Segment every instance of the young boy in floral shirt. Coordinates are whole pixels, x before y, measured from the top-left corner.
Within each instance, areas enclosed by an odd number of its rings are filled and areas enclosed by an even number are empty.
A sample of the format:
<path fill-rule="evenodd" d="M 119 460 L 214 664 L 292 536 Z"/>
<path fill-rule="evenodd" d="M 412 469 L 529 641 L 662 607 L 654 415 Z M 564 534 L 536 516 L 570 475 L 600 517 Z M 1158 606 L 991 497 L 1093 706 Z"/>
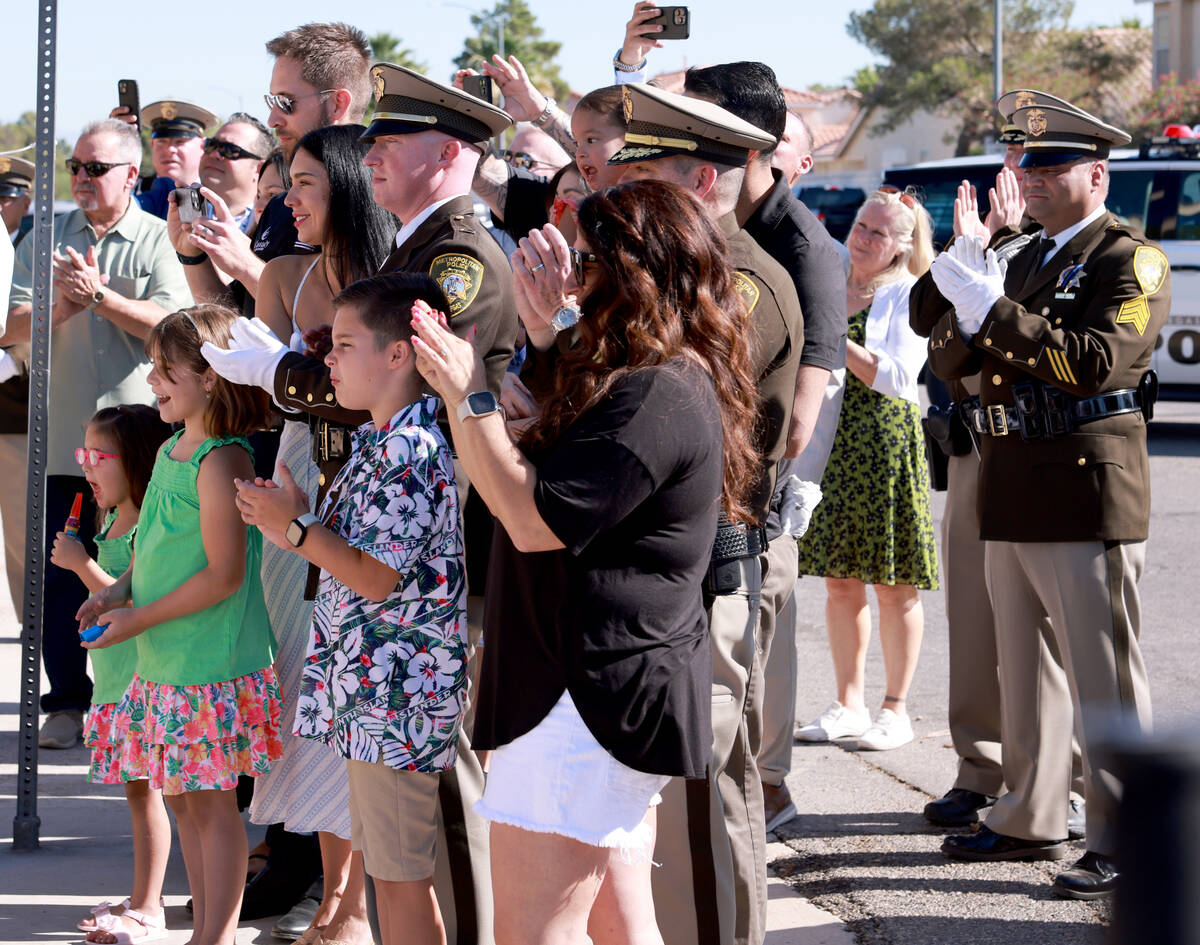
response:
<path fill-rule="evenodd" d="M 437 942 L 441 925 L 433 884 L 438 774 L 454 765 L 466 691 L 466 590 L 460 518 L 450 450 L 435 421 L 440 400 L 423 394 L 424 384 L 414 365 L 410 323 L 412 304 L 419 298 L 441 312 L 449 307 L 436 282 L 423 274 L 390 274 L 356 282 L 336 297 L 331 351 L 326 359 L 340 406 L 368 411 L 373 419 L 354 433 L 352 453 L 315 516 L 284 466 L 278 467 L 278 483 L 238 482 L 238 501 L 244 517 L 280 547 L 293 550 L 322 569 L 296 714 L 295 734 L 326 742 L 347 759 L 353 848 L 362 851 L 366 872 L 374 878 L 384 941 Z"/>

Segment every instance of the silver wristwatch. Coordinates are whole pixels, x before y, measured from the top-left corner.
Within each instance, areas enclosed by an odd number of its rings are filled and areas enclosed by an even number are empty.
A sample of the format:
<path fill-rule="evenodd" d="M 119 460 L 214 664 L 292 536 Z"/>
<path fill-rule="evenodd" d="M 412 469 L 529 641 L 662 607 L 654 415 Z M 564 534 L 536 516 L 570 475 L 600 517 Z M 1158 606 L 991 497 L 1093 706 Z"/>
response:
<path fill-rule="evenodd" d="M 552 319 L 550 325 L 552 331 L 556 337 L 562 331 L 570 328 L 577 324 L 580 319 L 580 310 L 574 306 L 563 306 L 557 310 Z"/>

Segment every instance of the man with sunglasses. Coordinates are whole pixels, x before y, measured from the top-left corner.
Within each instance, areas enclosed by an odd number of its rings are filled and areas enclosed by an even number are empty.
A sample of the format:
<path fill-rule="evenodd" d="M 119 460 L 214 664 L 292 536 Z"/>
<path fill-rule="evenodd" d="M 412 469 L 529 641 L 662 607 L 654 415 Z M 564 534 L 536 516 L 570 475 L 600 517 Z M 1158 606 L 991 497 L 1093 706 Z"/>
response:
<path fill-rule="evenodd" d="M 69 748 L 78 740 L 91 693 L 84 652 L 80 650 L 74 613 L 86 597 L 86 590 L 73 575 L 49 564 L 50 542 L 69 514 L 76 493 L 86 497 L 78 537 L 89 545 L 94 532 L 95 508 L 73 452 L 89 419 L 101 405 L 154 402 L 146 377 L 151 369 L 142 344 L 149 330 L 168 313 L 192 304 L 184 275 L 167 238 L 165 222 L 142 210 L 131 194 L 137 178 L 142 145 L 135 129 L 120 120 L 106 119 L 85 126 L 67 163 L 71 192 L 79 209 L 55 218 L 53 232 L 52 383 L 49 396 L 49 439 L 46 449 L 46 568 L 44 576 L 43 655 L 50 688 L 42 697 L 42 709 L 49 714 L 38 743 L 47 748 Z M 18 249 L 1 346 L 29 342 L 32 307 L 33 240 L 25 240 Z"/>
<path fill-rule="evenodd" d="M 1119 879 L 1114 828 L 1121 781 L 1095 743 L 1119 721 L 1134 731 L 1150 726 L 1149 683 L 1139 647 L 1138 581 L 1143 570 L 1149 522 L 1149 476 L 1145 422 L 1151 415 L 1157 385 L 1147 368 L 1170 307 L 1170 268 L 1163 250 L 1106 210 L 1109 148 L 1130 142 L 1129 135 L 1080 110 L 1035 101 L 1016 108 L 1012 119 L 1025 133 L 1022 191 L 1028 212 L 1044 229 L 1003 268 L 982 240 L 959 239 L 933 262 L 932 275 L 939 291 L 953 307 L 931 333 L 930 367 L 945 380 L 981 373 L 980 395 L 960 405 L 981 449 L 979 513 L 986 577 L 995 619 L 1001 702 L 1002 769 L 1006 789 L 976 833 L 946 837 L 941 848 L 950 857 L 972 860 L 1057 860 L 1067 855 L 1067 793 L 1070 787 L 1072 721 L 1082 744 L 1086 806 L 1086 854 L 1053 881 L 1056 894 L 1088 900 L 1111 895 Z"/>
<path fill-rule="evenodd" d="M 234 221 L 242 232 L 248 234 L 254 223 L 253 204 L 256 196 L 260 164 L 274 148 L 275 144 L 268 128 L 251 115 L 239 112 L 232 115 L 212 136 L 205 139 L 199 167 L 199 181 L 220 196 L 233 215 Z"/>
<path fill-rule="evenodd" d="M 360 123 L 371 97 L 369 44 L 363 31 L 344 23 L 309 23 L 285 32 L 266 43 L 266 50 L 276 58 L 264 102 L 270 110 L 267 121 L 289 161 L 301 137 L 310 131 L 329 125 Z M 290 210 L 281 194 L 272 199 L 262 213 L 252 243 L 241 230 L 234 214 L 222 198 L 207 197 L 213 205 L 213 218 L 198 226 L 180 225 L 173 211 L 168 217 L 172 241 L 185 268 L 189 285 L 197 299 L 229 301 L 251 316 L 264 263 L 279 256 L 312 251 L 310 247 L 299 243 Z"/>

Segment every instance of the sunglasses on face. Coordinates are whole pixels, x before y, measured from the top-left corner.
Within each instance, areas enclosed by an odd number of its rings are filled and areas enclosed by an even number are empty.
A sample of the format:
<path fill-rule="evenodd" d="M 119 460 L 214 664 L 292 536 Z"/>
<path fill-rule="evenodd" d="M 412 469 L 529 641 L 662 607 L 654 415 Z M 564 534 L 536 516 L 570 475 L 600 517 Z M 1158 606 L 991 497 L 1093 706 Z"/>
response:
<path fill-rule="evenodd" d="M 598 258 L 595 254 L 569 247 L 569 257 L 573 276 L 576 283 L 581 286 L 585 284 L 586 272 L 586 266 L 596 263 Z"/>
<path fill-rule="evenodd" d="M 916 205 L 916 200 L 912 195 L 893 186 L 889 185 L 883 185 L 878 188 L 880 193 L 897 195 L 900 202 L 910 209 L 915 209 Z"/>
<path fill-rule="evenodd" d="M 216 138 L 205 138 L 203 146 L 204 153 L 209 154 L 215 152 L 221 157 L 230 161 L 245 159 L 263 160 L 262 156 L 250 152 L 231 142 Z"/>
<path fill-rule="evenodd" d="M 76 448 L 74 452 L 76 462 L 81 466 L 97 466 L 102 459 L 115 458 L 119 458 L 117 454 L 101 452 L 95 449 L 80 448 Z"/>
<path fill-rule="evenodd" d="M 330 89 L 298 96 L 284 94 L 264 93 L 264 100 L 268 107 L 272 109 L 278 108 L 284 115 L 293 115 L 296 102 L 301 99 L 318 95 L 328 95 L 338 90 Z"/>
<path fill-rule="evenodd" d="M 119 166 L 127 166 L 131 162 L 118 162 L 110 163 L 95 161 L 84 162 L 72 157 L 66 160 L 65 164 L 70 176 L 76 176 L 81 169 L 86 170 L 89 177 L 94 178 L 102 177 L 112 169 Z"/>
<path fill-rule="evenodd" d="M 546 163 L 537 159 L 532 155 L 526 152 L 508 150 L 503 153 L 503 159 L 512 166 L 523 169 L 531 170 L 538 166 L 548 166 Z"/>

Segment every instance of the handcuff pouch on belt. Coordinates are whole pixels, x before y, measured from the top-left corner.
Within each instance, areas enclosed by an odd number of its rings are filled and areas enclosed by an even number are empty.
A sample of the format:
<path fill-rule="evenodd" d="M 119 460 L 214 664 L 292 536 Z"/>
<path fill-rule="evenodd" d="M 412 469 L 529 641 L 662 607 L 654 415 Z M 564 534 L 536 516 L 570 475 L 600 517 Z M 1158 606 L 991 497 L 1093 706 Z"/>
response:
<path fill-rule="evenodd" d="M 351 450 L 350 428 L 319 418 L 313 418 L 312 426 L 313 438 L 313 461 L 319 467 L 330 462 L 343 462 L 349 458 Z"/>
<path fill-rule="evenodd" d="M 957 404 L 952 403 L 944 408 L 932 403 L 928 409 L 927 416 L 921 420 L 927 434 L 946 456 L 962 456 L 972 452 L 972 443 L 969 429 L 960 412 Z"/>
<path fill-rule="evenodd" d="M 733 593 L 743 585 L 744 563 L 747 559 L 756 559 L 767 547 L 765 532 L 761 527 L 746 527 L 729 522 L 722 511 L 719 518 L 717 532 L 703 584 L 703 590 L 706 595 L 715 596 Z"/>

